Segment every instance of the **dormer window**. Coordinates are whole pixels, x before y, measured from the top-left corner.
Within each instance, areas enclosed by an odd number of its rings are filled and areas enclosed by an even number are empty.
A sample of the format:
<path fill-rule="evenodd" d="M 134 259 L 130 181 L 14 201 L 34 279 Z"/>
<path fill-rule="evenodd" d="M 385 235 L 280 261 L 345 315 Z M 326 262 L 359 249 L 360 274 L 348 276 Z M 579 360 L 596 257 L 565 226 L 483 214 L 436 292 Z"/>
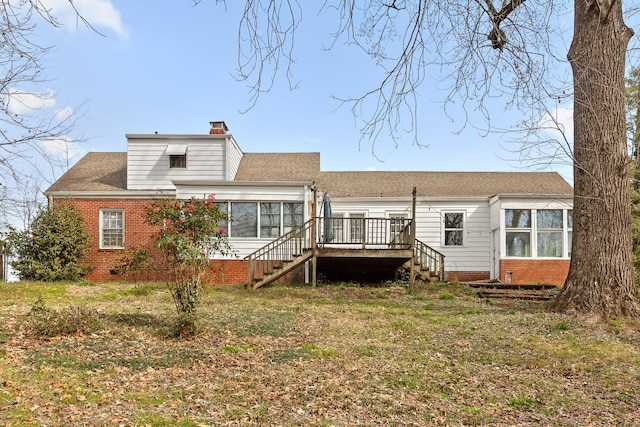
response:
<path fill-rule="evenodd" d="M 187 150 L 188 146 L 185 144 L 181 144 L 179 145 L 168 145 L 165 151 L 165 154 L 169 155 L 169 168 L 187 168 Z"/>
<path fill-rule="evenodd" d="M 186 154 L 184 155 L 170 155 L 169 161 L 170 159 L 169 166 L 171 168 L 186 168 Z"/>

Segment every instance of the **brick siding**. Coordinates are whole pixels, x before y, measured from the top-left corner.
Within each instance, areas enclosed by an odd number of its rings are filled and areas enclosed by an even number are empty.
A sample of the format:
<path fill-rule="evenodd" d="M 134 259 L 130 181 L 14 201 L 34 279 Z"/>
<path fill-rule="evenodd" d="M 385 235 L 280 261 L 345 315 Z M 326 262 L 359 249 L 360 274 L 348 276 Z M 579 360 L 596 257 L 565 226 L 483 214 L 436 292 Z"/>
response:
<path fill-rule="evenodd" d="M 568 273 L 570 261 L 566 259 L 558 260 L 522 259 L 504 259 L 500 261 L 500 280 L 504 283 L 508 282 L 517 284 L 540 283 L 545 283 L 557 285 L 563 285 Z"/>
<path fill-rule="evenodd" d="M 484 280 L 488 280 L 490 277 L 490 271 L 446 271 L 445 274 L 445 280 L 449 282 L 452 281 L 457 281 L 462 282 Z"/>
<path fill-rule="evenodd" d="M 141 247 L 148 248 L 150 237 L 157 229 L 145 223 L 145 209 L 151 201 L 147 199 L 88 199 L 83 198 L 74 200 L 83 215 L 87 231 L 90 237 L 90 247 L 86 262 L 92 269 L 86 276 L 87 281 L 134 281 L 159 280 L 163 277 L 157 272 L 152 270 L 123 275 L 115 273 L 114 269 L 119 263 L 121 257 Z M 100 249 L 100 212 L 104 209 L 120 209 L 124 210 L 125 232 L 123 249 Z M 213 260 L 212 264 L 215 273 L 206 281 L 211 284 L 246 284 L 248 272 L 248 262 L 243 260 Z M 283 278 L 280 282 L 284 282 L 287 278 Z"/>
<path fill-rule="evenodd" d="M 75 199 L 75 200 L 84 218 L 87 231 L 90 237 L 91 246 L 86 261 L 92 269 L 85 277 L 91 281 L 122 281 L 123 277 L 112 273 L 122 256 L 141 247 L 148 247 L 149 238 L 156 228 L 145 223 L 145 208 L 151 201 L 143 199 Z M 124 240 L 124 249 L 100 249 L 100 213 L 101 209 L 122 209 L 124 213 L 124 229 L 125 233 Z M 140 275 L 140 280 L 151 280 L 157 278 L 151 271 Z"/>

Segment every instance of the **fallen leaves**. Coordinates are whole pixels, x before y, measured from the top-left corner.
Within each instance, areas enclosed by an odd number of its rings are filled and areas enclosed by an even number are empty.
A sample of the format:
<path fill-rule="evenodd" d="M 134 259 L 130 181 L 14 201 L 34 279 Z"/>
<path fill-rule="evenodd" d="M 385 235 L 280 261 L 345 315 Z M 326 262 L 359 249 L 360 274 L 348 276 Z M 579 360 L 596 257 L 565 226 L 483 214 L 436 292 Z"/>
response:
<path fill-rule="evenodd" d="M 86 304 L 86 297 L 103 314 L 104 327 L 94 333 L 38 340 L 24 335 L 16 311 L 0 312 L 0 328 L 6 334 L 0 365 L 0 423 L 10 426 L 30 424 L 51 426 L 266 425 L 479 425 L 590 424 L 632 425 L 635 416 L 640 418 L 640 353 L 633 330 L 609 332 L 605 326 L 572 320 L 570 330 L 556 330 L 560 317 L 531 307 L 506 309 L 489 305 L 466 295 L 463 288 L 448 288 L 454 299 L 440 299 L 441 288 L 421 287 L 410 295 L 399 288 L 322 287 L 314 288 L 268 287 L 252 293 L 239 288 L 216 288 L 204 296 L 202 331 L 196 338 L 186 341 L 163 337 L 159 313 L 168 312 L 166 295 L 126 296 L 128 305 L 145 308 L 133 316 L 109 299 L 103 307 L 97 286 L 77 297 Z"/>

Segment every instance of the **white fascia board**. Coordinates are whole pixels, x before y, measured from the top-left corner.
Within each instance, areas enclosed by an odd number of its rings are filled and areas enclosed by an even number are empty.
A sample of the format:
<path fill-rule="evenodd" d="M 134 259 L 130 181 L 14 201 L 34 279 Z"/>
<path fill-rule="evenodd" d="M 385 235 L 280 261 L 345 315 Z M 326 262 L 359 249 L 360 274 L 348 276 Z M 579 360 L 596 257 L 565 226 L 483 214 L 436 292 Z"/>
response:
<path fill-rule="evenodd" d="M 168 141 L 173 140 L 187 141 L 196 140 L 200 140 L 223 139 L 232 138 L 232 134 L 226 133 L 228 134 L 125 134 L 125 136 L 128 140 L 131 139 L 147 139 L 159 141 L 162 140 Z"/>
<path fill-rule="evenodd" d="M 333 197 L 329 191 L 328 193 L 332 201 L 357 202 L 393 201 L 394 202 L 405 202 L 412 203 L 412 197 L 387 197 L 383 196 L 369 197 Z M 460 202 L 458 201 L 467 202 L 485 202 L 489 199 L 483 196 L 481 197 L 446 197 L 442 196 L 436 197 L 418 196 L 416 200 L 417 204 L 428 202 Z"/>
<path fill-rule="evenodd" d="M 73 198 L 106 198 L 113 199 L 117 198 L 130 199 L 151 199 L 161 197 L 168 197 L 166 196 L 175 197 L 175 190 L 153 191 L 154 192 L 146 191 L 141 191 L 129 190 L 127 191 L 62 191 L 44 192 L 45 196 L 50 197 L 62 198 L 66 197 Z"/>
<path fill-rule="evenodd" d="M 506 193 L 502 194 L 496 194 L 490 198 L 490 205 L 500 201 L 517 199 L 538 200 L 548 200 L 569 201 L 573 201 L 574 196 L 571 194 L 534 194 L 512 193 Z"/>
<path fill-rule="evenodd" d="M 172 184 L 177 187 L 220 187 L 224 186 L 233 187 L 301 187 L 310 186 L 315 182 L 311 181 L 172 181 Z"/>

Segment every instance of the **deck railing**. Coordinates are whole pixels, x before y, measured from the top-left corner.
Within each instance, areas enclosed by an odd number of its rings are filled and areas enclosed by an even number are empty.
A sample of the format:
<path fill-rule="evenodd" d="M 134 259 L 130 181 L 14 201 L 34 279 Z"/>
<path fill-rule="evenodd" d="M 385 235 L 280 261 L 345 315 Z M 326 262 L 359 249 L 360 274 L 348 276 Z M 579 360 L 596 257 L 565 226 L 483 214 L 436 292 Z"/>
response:
<path fill-rule="evenodd" d="M 285 262 L 293 261 L 297 257 L 301 255 L 307 250 L 312 249 L 313 231 L 313 227 L 314 221 L 311 219 L 301 226 L 297 227 L 244 258 L 248 260 L 248 276 L 251 281 L 256 277 L 264 277 L 265 274 L 273 271 L 275 267 L 279 266 Z"/>
<path fill-rule="evenodd" d="M 334 245 L 347 245 L 358 248 L 367 249 L 409 249 L 413 245 L 415 261 L 415 265 L 420 265 L 422 270 L 428 270 L 438 275 L 439 279 L 444 281 L 444 255 L 417 239 L 412 240 L 411 228 L 412 224 L 410 219 L 399 220 L 394 218 L 340 217 L 319 217 L 309 221 L 285 234 L 244 258 L 248 261 L 248 282 L 262 278 L 271 273 L 277 268 L 282 268 L 284 263 L 293 261 L 298 257 L 313 249 L 313 241 L 315 236 L 316 246 L 323 247 Z"/>
<path fill-rule="evenodd" d="M 317 242 L 319 246 L 334 245 L 357 245 L 363 249 L 370 248 L 411 248 L 410 231 L 411 219 L 355 217 L 317 217 Z"/>

